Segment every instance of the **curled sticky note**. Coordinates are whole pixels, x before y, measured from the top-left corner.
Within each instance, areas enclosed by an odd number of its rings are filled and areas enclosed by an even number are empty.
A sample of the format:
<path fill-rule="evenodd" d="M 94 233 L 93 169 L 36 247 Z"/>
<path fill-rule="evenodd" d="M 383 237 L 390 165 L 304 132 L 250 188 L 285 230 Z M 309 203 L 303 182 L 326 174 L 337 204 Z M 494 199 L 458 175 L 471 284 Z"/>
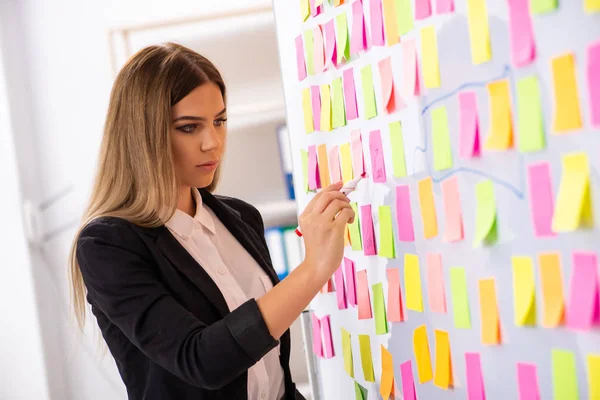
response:
<path fill-rule="evenodd" d="M 313 313 L 311 314 L 312 330 L 313 335 L 312 338 L 313 350 L 314 354 L 320 357 L 324 356 L 322 339 L 321 320 Z"/>
<path fill-rule="evenodd" d="M 412 368 L 412 362 L 409 360 L 400 365 L 402 384 L 402 388 L 403 392 L 404 400 L 416 400 L 416 392 L 414 384 L 414 380 Z"/>
<path fill-rule="evenodd" d="M 334 19 L 331 19 L 326 23 L 324 28 L 325 46 L 325 60 L 326 68 L 332 65 L 337 66 L 337 46 L 335 34 L 335 30 Z"/>
<path fill-rule="evenodd" d="M 581 227 L 591 227 L 593 224 L 593 216 L 590 189 L 590 172 L 587 154 L 583 152 L 566 154 L 562 158 L 562 174 L 558 192 L 557 199 L 552 222 L 552 230 L 555 232 L 568 232 L 573 231 Z"/>
<path fill-rule="evenodd" d="M 404 258 L 404 276 L 406 296 L 406 302 L 407 308 L 414 311 L 423 312 L 423 303 L 420 268 L 418 256 L 413 254 L 405 253 Z"/>
<path fill-rule="evenodd" d="M 358 319 L 370 319 L 373 317 L 371 307 L 371 303 L 369 291 L 369 287 L 367 277 L 367 270 L 361 270 L 356 273 L 357 286 L 356 284 L 358 307 Z"/>
<path fill-rule="evenodd" d="M 435 28 L 432 26 L 422 27 L 420 31 L 421 39 L 421 50 L 422 60 L 423 76 L 425 87 L 430 88 L 437 88 L 441 86 L 440 79 L 439 62 L 438 57 L 437 38 Z"/>
<path fill-rule="evenodd" d="M 574 353 L 570 351 L 558 349 L 552 349 L 552 375 L 554 399 L 569 400 L 577 400 L 581 398 L 579 396 L 575 357 Z"/>
<path fill-rule="evenodd" d="M 450 13 L 454 12 L 454 0 L 436 0 L 436 12 L 437 14 Z"/>
<path fill-rule="evenodd" d="M 429 305 L 432 312 L 441 313 L 446 313 L 446 306 L 444 282 L 441 254 L 437 253 L 427 253 L 426 259 L 427 263 L 427 281 Z"/>
<path fill-rule="evenodd" d="M 391 149 L 392 155 L 393 169 L 393 173 L 394 177 L 404 177 L 407 175 L 405 157 L 405 152 L 401 121 L 389 123 L 389 129 Z"/>
<path fill-rule="evenodd" d="M 382 10 L 382 0 L 371 0 L 370 3 L 371 38 L 372 44 L 375 46 L 384 46 L 385 42 L 384 33 L 383 17 Z"/>
<path fill-rule="evenodd" d="M 379 256 L 391 259 L 395 257 L 394 233 L 393 228 L 391 210 L 390 206 L 383 205 L 378 208 L 379 224 L 379 237 L 380 242 L 378 252 Z"/>
<path fill-rule="evenodd" d="M 586 71 L 591 121 L 592 126 L 600 129 L 600 41 L 593 42 L 595 43 L 590 44 L 587 50 L 587 66 Z M 600 1 L 597 1 L 597 10 L 600 11 Z"/>
<path fill-rule="evenodd" d="M 463 158 L 472 158 L 480 155 L 479 122 L 478 117 L 476 93 L 473 91 L 460 92 L 458 96 L 459 103 L 460 117 L 459 132 L 460 130 L 459 143 L 459 155 Z"/>
<path fill-rule="evenodd" d="M 383 0 L 384 29 L 386 40 L 387 46 L 392 46 L 399 43 L 399 36 L 396 18 L 395 0 Z"/>
<path fill-rule="evenodd" d="M 510 36 L 512 61 L 515 66 L 520 67 L 530 64 L 535 57 L 535 42 L 529 6 L 529 0 L 508 0 Z"/>
<path fill-rule="evenodd" d="M 320 121 L 320 131 L 331 131 L 332 127 L 332 117 L 331 94 L 330 87 L 327 83 L 321 86 L 320 93 L 321 100 Z"/>
<path fill-rule="evenodd" d="M 519 388 L 519 400 L 540 400 L 540 394 L 539 390 L 536 366 L 535 364 L 523 363 L 517 363 L 517 377 Z"/>
<path fill-rule="evenodd" d="M 500 323 L 495 284 L 495 278 L 485 278 L 478 281 L 480 309 L 481 329 L 481 339 L 483 344 L 491 345 L 500 344 L 501 340 Z"/>
<path fill-rule="evenodd" d="M 387 319 L 391 322 L 404 322 L 404 315 L 400 282 L 399 270 L 395 268 L 388 268 L 386 272 L 388 288 Z"/>
<path fill-rule="evenodd" d="M 375 317 L 376 334 L 379 335 L 388 333 L 388 326 L 386 314 L 385 301 L 383 291 L 382 283 L 378 283 L 372 286 L 373 294 L 373 306 Z"/>
<path fill-rule="evenodd" d="M 338 182 L 342 180 L 341 173 L 339 155 L 339 150 L 338 146 L 334 146 L 329 150 L 329 154 L 328 161 L 329 159 L 330 178 L 332 182 Z"/>
<path fill-rule="evenodd" d="M 412 216 L 410 197 L 409 186 L 407 185 L 396 186 L 396 213 L 398 233 L 398 240 L 406 242 L 410 242 L 414 241 L 414 230 Z"/>
<path fill-rule="evenodd" d="M 599 290 L 598 275 L 597 271 L 598 267 L 596 254 L 591 252 L 574 252 L 572 257 L 573 261 L 570 287 L 569 302 L 567 303 L 566 320 L 568 326 L 573 329 L 588 330 L 599 321 Z"/>
<path fill-rule="evenodd" d="M 473 241 L 473 247 L 477 247 L 482 244 L 489 245 L 493 245 L 497 240 L 497 225 L 496 202 L 493 184 L 491 180 L 483 180 L 476 184 L 476 222 L 475 237 Z"/>
<path fill-rule="evenodd" d="M 344 256 L 343 264 L 344 262 L 345 276 L 345 283 L 347 299 L 349 304 L 353 306 L 357 306 L 356 288 L 355 267 L 353 261 L 345 257 Z"/>
<path fill-rule="evenodd" d="M 342 86 L 342 78 L 337 78 L 332 81 L 331 93 L 332 109 L 332 128 L 334 129 L 342 127 L 346 125 L 346 118 L 344 102 L 344 98 Z"/>
<path fill-rule="evenodd" d="M 431 16 L 432 13 L 431 4 L 430 0 L 416 0 L 415 3 L 415 19 L 417 20 L 421 20 Z"/>
<path fill-rule="evenodd" d="M 363 151 L 361 134 L 360 130 L 356 130 L 351 133 L 351 143 L 352 155 L 353 163 L 352 161 L 353 168 L 353 172 L 354 176 L 360 176 L 365 172 L 364 157 Z"/>
<path fill-rule="evenodd" d="M 316 190 L 321 187 L 320 178 L 319 167 L 317 159 L 317 153 L 315 144 L 308 147 L 308 174 L 309 190 Z"/>
<path fill-rule="evenodd" d="M 415 39 L 407 39 L 402 41 L 403 70 L 402 95 L 408 98 L 420 94 L 419 75 L 416 46 Z M 399 0 L 403 2 L 408 0 Z"/>
<path fill-rule="evenodd" d="M 305 63 L 304 50 L 304 46 L 303 42 L 302 35 L 298 35 L 295 39 L 296 53 L 297 68 L 298 80 L 301 81 L 305 79 L 307 75 L 307 72 Z"/>
<path fill-rule="evenodd" d="M 350 60 L 350 44 L 348 38 L 348 27 L 346 13 L 345 11 L 336 16 L 335 20 L 336 22 L 336 36 L 337 44 L 336 42 L 337 64 L 335 65 L 339 65 L 345 60 Z"/>
<path fill-rule="evenodd" d="M 319 15 L 323 12 L 323 8 L 322 4 L 323 0 L 310 0 L 310 4 L 311 16 L 315 17 Z"/>
<path fill-rule="evenodd" d="M 364 17 L 363 6 L 363 1 L 357 1 L 352 4 L 352 13 L 353 15 L 352 20 L 353 20 L 351 37 L 350 46 L 350 54 L 353 55 L 358 54 L 359 51 L 367 50 L 367 40 Z"/>
<path fill-rule="evenodd" d="M 431 111 L 432 127 L 432 139 L 434 158 L 434 170 L 439 171 L 452 168 L 453 164 L 452 152 L 449 128 L 448 127 L 448 119 L 445 106 L 440 106 L 435 108 Z"/>
<path fill-rule="evenodd" d="M 517 85 L 518 121 L 518 147 L 520 152 L 533 152 L 545 149 L 545 140 L 540 92 L 538 80 L 536 76 L 530 76 L 518 80 Z"/>
<path fill-rule="evenodd" d="M 394 82 L 392 70 L 391 57 L 387 57 L 379 62 L 378 64 L 380 76 L 380 82 L 382 90 L 383 106 L 388 114 L 395 112 L 398 109 L 403 109 L 406 105 L 400 97 L 398 97 L 398 101 Z"/>
<path fill-rule="evenodd" d="M 352 120 L 358 118 L 358 109 L 357 104 L 355 84 L 353 70 L 351 67 L 350 69 L 343 71 L 343 80 L 346 116 L 348 120 Z"/>
<path fill-rule="evenodd" d="M 362 244 L 360 224 L 360 220 L 358 212 L 358 206 L 356 202 L 351 202 L 350 204 L 355 214 L 355 218 L 353 223 L 349 224 L 350 241 L 352 245 L 352 249 L 356 251 L 362 250 Z"/>
<path fill-rule="evenodd" d="M 463 267 L 450 267 L 450 282 L 454 324 L 456 328 L 460 328 L 467 329 L 471 328 L 470 314 L 465 271 Z"/>
<path fill-rule="evenodd" d="M 304 191 L 306 194 L 309 190 L 308 169 L 308 151 L 303 149 L 301 149 L 301 161 L 302 165 L 303 181 L 303 185 Z"/>
<path fill-rule="evenodd" d="M 375 382 L 372 360 L 370 336 L 365 334 L 360 334 L 358 335 L 361 358 L 361 363 L 363 371 L 363 375 L 366 382 Z"/>
<path fill-rule="evenodd" d="M 430 381 L 433 377 L 428 339 L 425 325 L 421 325 L 414 330 L 413 337 L 413 348 L 418 371 L 419 383 L 423 384 L 424 383 Z"/>
<path fill-rule="evenodd" d="M 324 358 L 328 359 L 334 357 L 334 350 L 333 346 L 331 330 L 330 321 L 330 316 L 328 315 L 321 319 L 321 326 L 323 334 L 324 342 Z"/>
<path fill-rule="evenodd" d="M 410 32 L 414 27 L 414 23 L 412 5 L 412 0 L 395 0 L 396 10 L 396 20 L 398 32 L 399 36 L 403 36 Z"/>
<path fill-rule="evenodd" d="M 433 183 L 431 177 L 427 177 L 418 182 L 418 190 L 422 221 L 424 230 L 424 236 L 427 240 L 438 235 L 437 216 L 435 207 L 435 203 L 433 195 Z"/>
<path fill-rule="evenodd" d="M 449 389 L 453 384 L 453 377 L 451 357 L 451 352 L 448 332 L 446 331 L 434 329 L 435 341 L 435 366 L 434 385 L 444 389 Z"/>
<path fill-rule="evenodd" d="M 355 400 L 367 400 L 368 396 L 368 392 L 366 388 L 362 387 L 357 381 L 354 381 L 355 389 Z"/>
<path fill-rule="evenodd" d="M 535 281 L 533 261 L 531 257 L 525 256 L 512 256 L 513 280 L 513 292 L 515 326 L 535 325 L 536 321 L 535 294 Z"/>
<path fill-rule="evenodd" d="M 311 93 L 310 88 L 305 88 L 302 92 L 302 101 L 304 120 L 305 133 L 312 133 L 314 130 L 312 107 Z"/>
<path fill-rule="evenodd" d="M 314 32 L 311 28 L 303 32 L 304 42 L 304 49 L 306 57 L 306 64 L 308 75 L 312 76 L 315 74 L 314 61 Z"/>
<path fill-rule="evenodd" d="M 491 46 L 489 28 L 488 15 L 487 11 L 486 0 L 467 0 L 469 33 L 470 37 L 472 62 L 477 65 L 487 62 L 491 60 Z"/>
<path fill-rule="evenodd" d="M 381 348 L 382 374 L 380 388 L 380 393 L 384 400 L 388 400 L 390 396 L 395 392 L 393 360 L 392 355 L 382 344 Z"/>
<path fill-rule="evenodd" d="M 559 253 L 540 253 L 538 257 L 543 305 L 543 312 L 542 325 L 547 328 L 551 328 L 556 327 L 562 324 L 564 316 L 564 304 L 563 283 L 560 257 Z"/>
<path fill-rule="evenodd" d="M 468 352 L 465 355 L 467 390 L 467 398 L 470 400 L 486 400 L 483 376 L 481 368 L 480 354 Z"/>
<path fill-rule="evenodd" d="M 373 182 L 378 183 L 386 183 L 386 173 L 383 146 L 381 137 L 381 133 L 378 129 L 374 131 L 370 132 L 369 139 L 369 143 L 371 159 L 372 175 Z"/>
<path fill-rule="evenodd" d="M 574 130 L 581 129 L 583 125 L 580 108 L 575 65 L 575 61 L 573 53 L 569 53 L 552 59 L 552 68 L 554 96 L 553 130 L 557 133 L 562 133 Z"/>
<path fill-rule="evenodd" d="M 442 196 L 444 205 L 445 225 L 444 242 L 457 242 L 463 240 L 464 236 L 464 231 L 460 197 L 458 185 L 458 178 L 455 176 L 442 181 L 441 185 Z"/>
<path fill-rule="evenodd" d="M 497 150 L 505 150 L 513 147 L 513 131 L 509 83 L 507 79 L 492 82 L 487 85 L 489 95 L 490 121 L 488 136 L 485 145 L 486 149 Z"/>
<path fill-rule="evenodd" d="M 554 202 L 550 166 L 549 162 L 539 162 L 528 165 L 527 169 L 528 173 L 529 201 L 530 209 L 535 235 L 538 237 L 553 237 L 557 235 L 552 230 L 552 217 L 554 213 Z"/>
<path fill-rule="evenodd" d="M 334 274 L 334 279 L 336 295 L 338 309 L 342 310 L 347 308 L 346 291 L 344 286 L 344 282 L 343 269 L 341 264 Z"/>
<path fill-rule="evenodd" d="M 346 372 L 350 377 L 354 378 L 353 357 L 352 353 L 351 338 L 351 334 L 342 327 L 342 347 L 343 351 L 344 367 Z"/>
<path fill-rule="evenodd" d="M 371 205 L 362 205 L 361 208 L 361 219 L 362 241 L 363 246 L 365 255 L 377 255 L 377 253 L 372 215 L 372 210 Z"/>
<path fill-rule="evenodd" d="M 363 95 L 364 115 L 366 119 L 371 119 L 377 116 L 377 110 L 375 98 L 375 93 L 373 83 L 373 77 L 371 65 L 367 65 L 361 69 L 361 78 Z"/>
<path fill-rule="evenodd" d="M 350 143 L 344 143 L 339 146 L 342 169 L 342 179 L 345 184 L 353 178 L 353 168 L 351 156 L 351 152 Z"/>
<path fill-rule="evenodd" d="M 318 152 L 318 162 L 321 167 L 319 169 L 319 174 L 320 180 L 322 187 L 327 187 L 331 184 L 329 171 L 328 166 L 329 165 L 327 149 L 325 143 L 318 146 L 317 154 Z"/>
<path fill-rule="evenodd" d="M 321 26 L 317 25 L 314 29 L 313 36 L 314 43 L 313 44 L 314 58 L 313 56 L 314 68 L 315 73 L 320 73 L 324 71 L 326 62 L 325 57 L 325 47 L 323 32 Z"/>

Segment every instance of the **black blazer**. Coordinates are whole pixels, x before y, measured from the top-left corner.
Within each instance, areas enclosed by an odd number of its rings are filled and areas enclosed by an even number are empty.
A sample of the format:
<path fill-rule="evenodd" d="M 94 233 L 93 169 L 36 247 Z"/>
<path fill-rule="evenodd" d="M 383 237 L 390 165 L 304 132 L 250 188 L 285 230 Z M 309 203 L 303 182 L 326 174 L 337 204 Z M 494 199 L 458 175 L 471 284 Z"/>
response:
<path fill-rule="evenodd" d="M 249 300 L 231 313 L 218 287 L 205 271 L 183 247 L 164 225 L 157 228 L 143 228 L 119 218 L 103 217 L 93 221 L 84 228 L 78 240 L 77 257 L 88 293 L 87 299 L 127 389 L 129 400 L 188 399 L 247 399 L 247 370 L 279 343 L 270 334 L 255 300 Z M 279 281 L 273 269 L 264 236 L 264 226 L 259 211 L 241 200 L 213 195 L 201 189 L 202 200 L 216 215 L 265 271 L 275 285 Z M 281 337 L 280 358 L 285 380 L 285 399 L 303 399 L 292 381 L 289 366 L 290 336 L 289 330 Z"/>

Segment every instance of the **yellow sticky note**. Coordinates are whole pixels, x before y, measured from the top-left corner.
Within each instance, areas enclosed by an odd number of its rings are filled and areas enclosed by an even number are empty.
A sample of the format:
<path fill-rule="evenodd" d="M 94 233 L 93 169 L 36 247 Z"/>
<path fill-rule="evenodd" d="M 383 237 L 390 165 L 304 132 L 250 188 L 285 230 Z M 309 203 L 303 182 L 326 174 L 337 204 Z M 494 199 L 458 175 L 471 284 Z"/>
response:
<path fill-rule="evenodd" d="M 487 278 L 485 279 L 480 279 L 478 283 L 479 287 L 479 292 L 481 327 L 481 339 L 483 344 L 493 345 L 500 344 L 501 340 L 499 316 L 494 278 Z"/>
<path fill-rule="evenodd" d="M 453 385 L 453 380 L 450 345 L 448 331 L 434 330 L 435 340 L 435 367 L 434 384 L 440 388 L 447 389 Z"/>
<path fill-rule="evenodd" d="M 407 308 L 414 311 L 423 312 L 423 306 L 422 291 L 420 270 L 419 263 L 419 259 L 417 255 L 405 253 L 404 260 L 404 277 L 406 289 L 406 304 Z"/>
<path fill-rule="evenodd" d="M 353 250 L 357 251 L 362 250 L 362 240 L 360 228 L 360 223 L 358 210 L 358 206 L 356 202 L 351 202 L 350 204 L 355 214 L 355 218 L 353 223 L 347 225 L 349 230 L 350 237 L 350 241 Z"/>
<path fill-rule="evenodd" d="M 394 375 L 393 360 L 392 355 L 382 344 L 381 349 L 382 369 L 382 373 L 380 389 L 380 393 L 384 400 L 388 400 L 391 394 L 395 393 L 394 386 Z"/>
<path fill-rule="evenodd" d="M 342 328 L 342 344 L 344 364 L 345 371 L 347 372 L 350 377 L 354 378 L 353 361 L 352 349 L 351 344 L 351 336 L 349 332 Z"/>
<path fill-rule="evenodd" d="M 330 178 L 329 169 L 328 154 L 326 144 L 322 144 L 318 146 L 317 151 L 319 168 L 320 180 L 322 187 L 327 187 L 331 185 Z"/>
<path fill-rule="evenodd" d="M 591 400 L 596 400 L 600 399 L 600 354 L 587 354 L 587 365 L 588 387 L 588 398 Z"/>
<path fill-rule="evenodd" d="M 485 180 L 476 184 L 476 226 L 475 237 L 473 241 L 473 247 L 479 247 L 481 244 L 492 245 L 497 241 L 497 226 L 495 194 L 493 184 L 491 180 Z"/>
<path fill-rule="evenodd" d="M 582 123 L 577 86 L 576 73 L 574 55 L 571 53 L 554 58 L 552 61 L 553 85 L 554 91 L 554 105 L 553 130 L 558 133 L 582 128 Z"/>
<path fill-rule="evenodd" d="M 531 257 L 525 256 L 512 256 L 513 278 L 513 288 L 514 316 L 516 326 L 535 325 L 536 319 L 535 296 L 535 287 L 534 266 Z"/>
<path fill-rule="evenodd" d="M 430 354 L 428 339 L 425 325 L 421 325 L 414 330 L 413 337 L 413 347 L 418 373 L 419 383 L 423 384 L 424 383 L 430 381 L 433 377 Z"/>
<path fill-rule="evenodd" d="M 431 176 L 418 181 L 418 191 L 421 214 L 421 217 L 424 229 L 424 235 L 427 240 L 438 235 L 437 217 L 436 212 L 435 203 L 433 195 L 433 184 Z"/>
<path fill-rule="evenodd" d="M 394 258 L 395 256 L 394 235 L 391 210 L 390 206 L 382 205 L 384 206 L 379 206 L 378 212 L 379 218 L 379 234 L 378 255 L 387 258 Z"/>
<path fill-rule="evenodd" d="M 321 86 L 320 90 L 321 92 L 321 106 L 320 129 L 322 131 L 332 131 L 332 115 L 331 94 L 329 84 L 325 84 Z"/>
<path fill-rule="evenodd" d="M 538 259 L 542 294 L 543 312 L 542 325 L 547 328 L 551 328 L 556 327 L 562 324 L 564 316 L 564 300 L 563 283 L 560 257 L 559 253 L 543 253 L 538 255 Z"/>
<path fill-rule="evenodd" d="M 310 133 L 314 132 L 314 127 L 312 111 L 312 105 L 310 89 L 308 87 L 302 90 L 302 103 L 304 118 L 305 133 Z"/>
<path fill-rule="evenodd" d="M 505 150 L 513 147 L 513 132 L 511 106 L 510 95 L 509 81 L 506 79 L 489 83 L 487 86 L 489 98 L 490 122 L 487 139 L 485 144 L 485 148 L 493 150 Z"/>
<path fill-rule="evenodd" d="M 309 0 L 300 0 L 300 7 L 302 19 L 302 21 L 306 21 L 310 15 L 310 5 Z"/>
<path fill-rule="evenodd" d="M 361 362 L 363 370 L 364 380 L 370 382 L 375 382 L 372 360 L 371 348 L 370 339 L 369 335 L 359 334 L 359 342 L 361 357 Z"/>
<path fill-rule="evenodd" d="M 472 62 L 477 65 L 487 62 L 491 60 L 491 47 L 487 9 L 486 4 L 486 0 L 467 0 L 468 14 L 468 21 L 471 49 Z"/>
<path fill-rule="evenodd" d="M 428 26 L 420 29 L 421 41 L 422 67 L 423 71 L 424 83 L 427 88 L 436 88 L 440 87 L 440 76 L 438 55 L 437 40 L 435 29 L 433 26 Z"/>
<path fill-rule="evenodd" d="M 385 34 L 387 46 L 391 46 L 399 43 L 399 36 L 396 18 L 395 0 L 383 0 L 384 27 Z"/>
<path fill-rule="evenodd" d="M 584 0 L 584 9 L 586 13 L 600 12 L 600 0 Z M 597 398 L 600 399 L 600 393 Z"/>
<path fill-rule="evenodd" d="M 593 224 L 593 216 L 590 189 L 590 172 L 587 154 L 583 152 L 566 154 L 562 158 L 562 174 L 557 197 L 556 205 L 552 221 L 552 230 L 555 232 L 570 232 L 575 230 L 582 226 L 590 228 Z"/>
<path fill-rule="evenodd" d="M 351 156 L 351 152 L 350 143 L 345 143 L 339 146 L 342 169 L 342 179 L 344 184 L 353 179 L 353 170 Z"/>

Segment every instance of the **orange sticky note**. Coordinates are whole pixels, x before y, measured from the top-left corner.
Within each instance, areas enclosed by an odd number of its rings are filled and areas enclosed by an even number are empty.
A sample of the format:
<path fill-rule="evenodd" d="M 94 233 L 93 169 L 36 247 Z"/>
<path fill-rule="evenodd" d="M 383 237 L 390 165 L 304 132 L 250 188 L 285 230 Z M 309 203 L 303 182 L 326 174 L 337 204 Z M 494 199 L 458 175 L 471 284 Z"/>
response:
<path fill-rule="evenodd" d="M 535 325 L 536 319 L 535 296 L 535 285 L 534 266 L 531 257 L 523 256 L 512 256 L 513 278 L 513 292 L 514 310 L 515 324 L 518 326 L 531 325 Z"/>
<path fill-rule="evenodd" d="M 424 229 L 424 235 L 427 240 L 438 235 L 437 216 L 436 214 L 435 203 L 433 195 L 433 184 L 431 176 L 418 181 L 418 191 L 421 213 L 421 217 Z"/>
<path fill-rule="evenodd" d="M 481 322 L 481 339 L 483 344 L 493 345 L 501 342 L 500 324 L 495 284 L 495 278 L 487 278 L 485 279 L 480 279 L 478 283 L 479 287 L 480 314 Z"/>
<path fill-rule="evenodd" d="M 383 0 L 384 25 L 384 29 L 387 45 L 391 46 L 399 43 L 399 36 L 396 19 L 395 0 Z"/>
<path fill-rule="evenodd" d="M 400 322 L 404 321 L 403 304 L 400 283 L 400 277 L 399 270 L 395 268 L 388 268 L 386 272 L 388 287 L 387 318 L 389 322 Z"/>
<path fill-rule="evenodd" d="M 451 354 L 448 331 L 434 329 L 435 341 L 435 366 L 434 385 L 444 389 L 449 389 L 453 384 Z"/>
<path fill-rule="evenodd" d="M 582 122 L 577 85 L 575 63 L 574 55 L 570 53 L 554 58 L 552 61 L 553 85 L 554 89 L 554 106 L 553 129 L 556 133 L 561 133 L 582 128 Z"/>
<path fill-rule="evenodd" d="M 445 223 L 444 242 L 455 242 L 462 241 L 464 237 L 464 230 L 458 182 L 458 178 L 455 176 L 445 180 L 441 184 L 441 188 L 444 207 Z"/>
<path fill-rule="evenodd" d="M 380 393 L 384 400 L 388 400 L 390 396 L 395 392 L 394 383 L 394 376 L 393 359 L 391 354 L 382 344 L 381 349 L 382 369 L 382 373 L 380 389 Z"/>
<path fill-rule="evenodd" d="M 509 82 L 507 78 L 499 81 L 492 82 L 487 85 L 489 96 L 490 122 L 487 139 L 485 145 L 485 149 L 496 150 L 505 150 L 513 147 L 513 132 Z"/>
<path fill-rule="evenodd" d="M 556 327 L 563 324 L 564 316 L 564 300 L 563 281 L 561 269 L 560 253 L 542 253 L 538 255 L 539 268 L 541 285 L 543 310 L 542 326 L 549 328 Z"/>
<path fill-rule="evenodd" d="M 420 384 L 430 381 L 433 377 L 430 353 L 426 327 L 425 325 L 421 325 L 414 330 L 413 337 L 413 348 L 416 362 L 417 364 L 418 376 Z"/>
<path fill-rule="evenodd" d="M 322 144 L 317 147 L 318 158 L 318 162 L 321 167 L 319 169 L 320 179 L 322 187 L 327 187 L 331 184 L 329 170 L 328 165 L 329 167 L 328 154 L 326 144 Z"/>
<path fill-rule="evenodd" d="M 428 293 L 429 305 L 432 312 L 441 313 L 446 313 L 446 306 L 444 282 L 441 254 L 437 253 L 427 253 L 426 259 L 427 261 L 427 271 Z"/>

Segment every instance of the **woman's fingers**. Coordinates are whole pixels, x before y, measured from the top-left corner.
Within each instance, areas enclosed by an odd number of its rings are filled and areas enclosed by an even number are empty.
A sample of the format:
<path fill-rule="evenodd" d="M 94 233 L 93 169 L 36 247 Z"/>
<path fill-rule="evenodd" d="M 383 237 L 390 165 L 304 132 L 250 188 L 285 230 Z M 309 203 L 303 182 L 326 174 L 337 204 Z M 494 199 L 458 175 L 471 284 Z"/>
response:
<path fill-rule="evenodd" d="M 338 191 L 330 191 L 323 194 L 318 200 L 313 207 L 313 211 L 317 213 L 323 213 L 329 206 L 332 202 L 337 201 L 341 201 L 349 204 L 349 199 L 342 193 Z"/>
<path fill-rule="evenodd" d="M 330 221 L 333 222 L 336 217 L 344 208 L 348 208 L 352 210 L 351 206 L 347 200 L 335 199 L 327 206 L 328 207 L 324 210 L 323 215 L 326 221 Z"/>
<path fill-rule="evenodd" d="M 338 191 L 342 188 L 343 184 L 341 181 L 330 185 L 315 195 L 307 205 L 305 208 L 304 212 L 309 212 L 313 210 L 315 205 L 320 201 L 319 199 L 325 194 L 329 192 L 334 192 Z"/>
<path fill-rule="evenodd" d="M 335 219 L 334 223 L 338 229 L 345 229 L 346 224 L 354 222 L 355 214 L 354 210 L 350 207 L 344 207 L 340 212 Z"/>

